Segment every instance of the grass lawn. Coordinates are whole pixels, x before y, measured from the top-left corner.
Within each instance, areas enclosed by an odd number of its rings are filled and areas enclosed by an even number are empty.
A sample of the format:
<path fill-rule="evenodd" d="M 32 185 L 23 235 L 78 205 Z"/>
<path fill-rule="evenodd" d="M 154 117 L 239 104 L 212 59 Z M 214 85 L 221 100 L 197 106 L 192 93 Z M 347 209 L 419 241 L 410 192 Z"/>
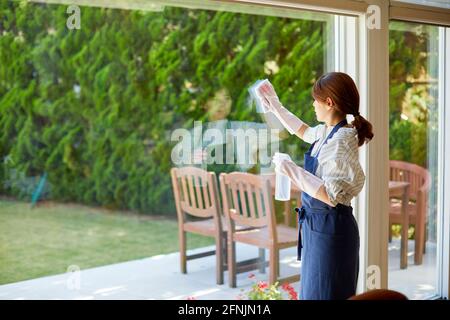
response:
<path fill-rule="evenodd" d="M 83 269 L 178 251 L 178 243 L 177 224 L 176 220 L 166 218 L 146 216 L 69 204 L 43 203 L 31 210 L 29 203 L 6 200 L 0 200 L 0 284 L 10 283 L 55 274 L 65 273 L 70 265 L 76 265 Z M 214 244 L 214 240 L 210 238 L 188 234 L 188 249 Z"/>

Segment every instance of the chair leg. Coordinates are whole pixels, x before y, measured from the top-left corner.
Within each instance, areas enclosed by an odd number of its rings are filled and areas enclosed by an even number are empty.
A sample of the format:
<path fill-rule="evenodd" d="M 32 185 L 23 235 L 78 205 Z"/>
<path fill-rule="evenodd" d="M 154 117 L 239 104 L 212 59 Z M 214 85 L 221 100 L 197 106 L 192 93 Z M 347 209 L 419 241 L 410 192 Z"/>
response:
<path fill-rule="evenodd" d="M 269 282 L 270 284 L 274 284 L 276 282 L 278 273 L 278 263 L 279 265 L 278 256 L 278 249 L 272 247 L 272 248 L 269 249 L 270 253 L 269 264 Z"/>
<path fill-rule="evenodd" d="M 186 274 L 187 272 L 187 267 L 186 248 L 186 232 L 182 231 L 184 230 L 179 230 L 179 242 L 180 262 L 180 269 L 181 273 Z"/>
<path fill-rule="evenodd" d="M 265 272 L 265 248 L 259 248 L 259 272 L 264 274 Z"/>
<path fill-rule="evenodd" d="M 424 238 L 423 241 L 423 254 L 427 253 L 426 252 L 426 244 L 428 236 L 427 228 L 425 224 Z"/>
<path fill-rule="evenodd" d="M 426 254 L 426 236 L 423 242 L 423 253 L 421 254 Z"/>
<path fill-rule="evenodd" d="M 224 258 L 223 261 L 225 266 L 227 266 L 228 260 L 228 241 L 227 234 L 228 233 L 224 232 L 222 240 L 223 247 L 222 252 Z"/>
<path fill-rule="evenodd" d="M 418 265 L 422 264 L 423 259 L 424 243 L 424 231 L 425 231 L 422 224 L 421 225 L 419 220 L 416 224 L 415 237 L 415 250 L 414 261 L 416 265 Z"/>
<path fill-rule="evenodd" d="M 223 246 L 222 235 L 217 235 L 216 238 L 216 281 L 218 285 L 222 285 L 224 282 L 224 271 L 223 250 Z"/>
<path fill-rule="evenodd" d="M 286 226 L 288 226 L 290 225 L 291 211 L 291 202 L 289 201 L 285 201 L 284 204 L 284 222 Z"/>
<path fill-rule="evenodd" d="M 235 246 L 235 242 L 230 239 L 228 239 L 228 269 L 229 281 L 229 285 L 232 289 L 236 287 L 236 265 Z"/>
<path fill-rule="evenodd" d="M 277 277 L 280 277 L 280 261 L 279 263 L 280 259 L 280 252 L 281 251 L 277 250 Z"/>

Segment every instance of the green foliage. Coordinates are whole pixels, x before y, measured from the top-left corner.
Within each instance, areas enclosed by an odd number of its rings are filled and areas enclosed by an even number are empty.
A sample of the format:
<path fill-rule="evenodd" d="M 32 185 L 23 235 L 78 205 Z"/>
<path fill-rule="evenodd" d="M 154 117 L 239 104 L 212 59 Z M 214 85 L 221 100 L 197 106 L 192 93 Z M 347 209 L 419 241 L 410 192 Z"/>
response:
<path fill-rule="evenodd" d="M 166 7 L 163 13 L 81 7 L 81 30 L 66 29 L 66 6 L 9 1 L 1 1 L 0 6 L 0 133 L 0 159 L 10 159 L 8 165 L 2 165 L 0 192 L 18 196 L 20 191 L 7 183 L 12 169 L 28 177 L 36 177 L 48 171 L 52 199 L 124 209 L 133 209 L 148 213 L 175 213 L 169 171 L 172 165 L 170 158 L 171 147 L 170 132 L 178 127 L 191 128 L 194 120 L 209 121 L 213 115 L 208 103 L 219 92 L 225 92 L 231 105 L 227 120 L 261 122 L 260 116 L 247 104 L 247 87 L 257 79 L 269 77 L 281 94 L 281 100 L 306 121 L 314 122 L 310 89 L 315 79 L 323 73 L 325 22 L 299 20 L 231 13 Z M 291 145 L 288 151 L 301 156 L 307 146 L 290 136 L 281 147 Z M 277 70 L 267 70 L 267 61 L 277 66 Z M 234 166 L 228 166 L 220 170 L 230 171 Z"/>

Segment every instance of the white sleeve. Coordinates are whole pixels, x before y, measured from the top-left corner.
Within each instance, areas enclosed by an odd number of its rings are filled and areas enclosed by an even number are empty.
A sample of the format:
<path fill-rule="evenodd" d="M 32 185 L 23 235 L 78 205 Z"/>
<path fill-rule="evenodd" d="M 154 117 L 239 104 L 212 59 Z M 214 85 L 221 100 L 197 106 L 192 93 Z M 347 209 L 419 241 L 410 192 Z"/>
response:
<path fill-rule="evenodd" d="M 294 184 L 301 190 L 304 191 L 313 197 L 315 197 L 317 193 L 320 188 L 324 183 L 322 179 L 313 174 L 298 166 L 291 160 L 283 160 L 279 166 L 281 173 L 289 177 Z"/>
<path fill-rule="evenodd" d="M 363 172 L 359 165 L 348 161 L 348 159 L 341 158 L 339 159 L 327 160 L 322 165 L 322 179 L 324 182 L 324 186 L 331 203 L 335 205 L 349 201 L 359 193 L 364 185 L 365 177 Z"/>
<path fill-rule="evenodd" d="M 321 124 L 314 127 L 308 127 L 305 131 L 303 135 L 303 140 L 308 143 L 311 144 L 313 143 L 320 138 L 320 134 L 323 130 L 325 125 Z"/>

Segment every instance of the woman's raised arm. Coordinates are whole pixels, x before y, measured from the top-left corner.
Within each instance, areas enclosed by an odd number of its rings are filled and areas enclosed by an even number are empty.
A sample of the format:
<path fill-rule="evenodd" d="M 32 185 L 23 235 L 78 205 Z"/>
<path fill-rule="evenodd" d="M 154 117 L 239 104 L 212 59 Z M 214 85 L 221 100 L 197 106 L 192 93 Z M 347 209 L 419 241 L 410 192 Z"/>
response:
<path fill-rule="evenodd" d="M 308 125 L 304 123 L 298 130 L 299 131 L 295 132 L 296 135 L 303 140 L 304 140 L 304 133 L 305 135 L 306 130 L 310 128 Z M 308 141 L 305 140 L 307 143 Z"/>
<path fill-rule="evenodd" d="M 258 89 L 259 93 L 261 96 L 265 105 L 269 111 L 273 113 L 288 131 L 291 135 L 294 134 L 303 139 L 305 131 L 309 128 L 309 126 L 284 107 L 281 103 L 273 87 L 270 83 L 263 83 Z"/>

